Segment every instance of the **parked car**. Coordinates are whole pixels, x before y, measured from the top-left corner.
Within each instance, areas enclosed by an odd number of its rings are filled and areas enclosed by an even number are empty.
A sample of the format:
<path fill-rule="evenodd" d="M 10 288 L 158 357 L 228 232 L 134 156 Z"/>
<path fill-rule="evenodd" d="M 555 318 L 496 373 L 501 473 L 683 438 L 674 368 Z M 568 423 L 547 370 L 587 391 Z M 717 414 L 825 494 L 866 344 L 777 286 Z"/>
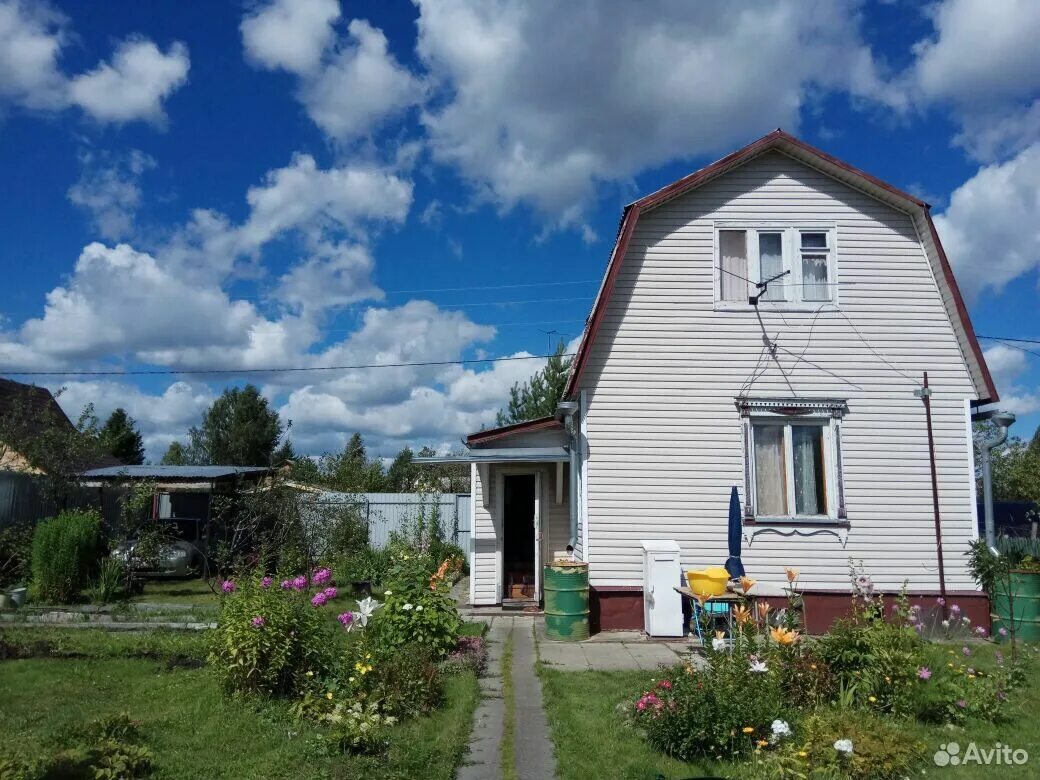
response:
<path fill-rule="evenodd" d="M 138 554 L 139 540 L 133 539 L 120 544 L 112 551 L 111 556 L 136 572 L 146 574 L 168 576 L 188 576 L 205 570 L 207 562 L 206 556 L 200 548 L 191 542 L 180 540 L 174 540 L 163 545 L 155 555 Z"/>

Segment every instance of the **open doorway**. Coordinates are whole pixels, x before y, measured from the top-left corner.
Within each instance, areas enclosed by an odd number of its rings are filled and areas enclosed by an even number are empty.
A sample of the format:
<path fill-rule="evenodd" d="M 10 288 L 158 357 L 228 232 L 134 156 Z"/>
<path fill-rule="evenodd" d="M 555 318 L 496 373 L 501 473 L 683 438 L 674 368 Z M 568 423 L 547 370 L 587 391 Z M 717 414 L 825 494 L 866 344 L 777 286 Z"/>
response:
<path fill-rule="evenodd" d="M 504 600 L 531 599 L 535 598 L 535 540 L 536 478 L 533 474 L 504 476 L 503 497 L 503 570 Z"/>

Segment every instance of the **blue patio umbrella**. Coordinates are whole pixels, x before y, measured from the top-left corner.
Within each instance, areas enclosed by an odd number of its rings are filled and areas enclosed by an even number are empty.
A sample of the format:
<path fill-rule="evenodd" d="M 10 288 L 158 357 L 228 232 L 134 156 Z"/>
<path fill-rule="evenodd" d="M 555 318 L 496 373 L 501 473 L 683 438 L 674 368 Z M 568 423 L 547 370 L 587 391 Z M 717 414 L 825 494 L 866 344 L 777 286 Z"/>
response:
<path fill-rule="evenodd" d="M 740 555 L 742 528 L 740 503 L 736 486 L 733 485 L 730 498 L 728 526 L 728 538 L 729 556 L 724 566 L 732 578 L 744 577 L 745 571 Z"/>

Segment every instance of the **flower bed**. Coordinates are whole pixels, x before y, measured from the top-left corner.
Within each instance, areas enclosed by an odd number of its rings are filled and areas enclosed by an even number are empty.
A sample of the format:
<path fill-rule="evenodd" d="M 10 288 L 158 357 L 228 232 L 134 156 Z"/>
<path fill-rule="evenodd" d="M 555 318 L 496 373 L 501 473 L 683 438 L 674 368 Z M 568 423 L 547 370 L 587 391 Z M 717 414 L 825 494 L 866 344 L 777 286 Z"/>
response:
<path fill-rule="evenodd" d="M 956 604 L 937 602 L 931 611 L 909 607 L 905 596 L 887 613 L 868 576 L 853 568 L 852 615 L 819 640 L 809 640 L 801 632 L 796 570 L 788 570 L 788 602 L 778 609 L 761 600 L 754 609 L 736 608 L 734 636 L 716 633 L 706 650 L 708 667 L 700 670 L 688 663 L 677 666 L 628 705 L 630 721 L 656 750 L 686 761 L 700 758 L 748 762 L 746 777 L 812 776 L 817 771 L 839 778 L 903 777 L 921 761 L 926 750 L 900 723 L 959 725 L 971 719 L 997 723 L 1007 717 L 1009 701 L 1024 678 L 1020 666 L 996 654 L 994 664 L 979 664 L 974 656 L 986 636 L 983 627 L 973 627 Z"/>

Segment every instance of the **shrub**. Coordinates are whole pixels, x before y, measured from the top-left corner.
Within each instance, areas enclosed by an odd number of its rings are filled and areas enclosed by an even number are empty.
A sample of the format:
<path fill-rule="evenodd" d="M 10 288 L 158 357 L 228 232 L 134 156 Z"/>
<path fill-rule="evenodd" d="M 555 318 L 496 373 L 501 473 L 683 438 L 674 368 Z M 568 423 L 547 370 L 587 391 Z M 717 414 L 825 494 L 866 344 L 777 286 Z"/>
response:
<path fill-rule="evenodd" d="M 16 586 L 28 581 L 31 569 L 31 556 L 33 529 L 27 524 L 19 524 L 0 528 L 0 588 Z"/>
<path fill-rule="evenodd" d="M 487 643 L 483 637 L 475 636 L 460 636 L 458 641 L 456 649 L 451 652 L 442 665 L 443 670 L 448 674 L 458 674 L 470 668 L 477 676 L 482 676 L 486 670 L 487 662 Z"/>
<path fill-rule="evenodd" d="M 386 591 L 384 606 L 378 614 L 373 627 L 379 643 L 390 650 L 414 642 L 429 648 L 438 659 L 446 657 L 456 646 L 462 622 L 454 599 L 449 595 L 447 585 L 442 582 L 431 587 L 425 579 L 416 584 L 399 581 Z"/>
<path fill-rule="evenodd" d="M 390 652 L 378 653 L 374 664 L 372 698 L 380 703 L 381 713 L 404 719 L 431 712 L 439 706 L 443 698 L 443 688 L 434 652 L 429 648 L 417 643 L 409 643 Z"/>
<path fill-rule="evenodd" d="M 91 597 L 94 602 L 102 604 L 108 604 L 125 595 L 125 571 L 123 566 L 119 561 L 112 558 L 103 558 L 100 563 L 94 587 L 91 593 Z"/>
<path fill-rule="evenodd" d="M 388 728 L 396 722 L 395 718 L 381 713 L 376 703 L 362 704 L 359 700 L 349 704 L 344 702 L 337 703 L 322 719 L 331 725 L 332 736 L 345 752 L 358 753 L 376 753 L 384 751 L 388 744 Z"/>
<path fill-rule="evenodd" d="M 332 652 L 331 625 L 311 603 L 309 593 L 261 583 L 249 577 L 236 581 L 225 581 L 225 592 L 218 625 L 212 640 L 210 659 L 226 692 L 267 695 L 296 693 L 305 686 L 307 672 L 327 677 L 333 665 Z"/>
<path fill-rule="evenodd" d="M 344 572 L 344 576 L 353 582 L 360 582 L 381 583 L 385 582 L 390 565 L 390 557 L 387 551 L 374 549 L 366 546 L 341 559 L 337 566 L 340 571 Z"/>
<path fill-rule="evenodd" d="M 1015 685 L 1018 668 L 1013 664 L 1007 664 L 998 650 L 996 666 L 984 670 L 974 658 L 974 651 L 967 645 L 956 649 L 933 644 L 926 649 L 925 665 L 921 667 L 913 689 L 915 708 L 914 714 L 921 722 L 961 724 L 971 717 L 989 721 L 999 721 L 1005 719 L 1007 712 L 1008 694 Z"/>
<path fill-rule="evenodd" d="M 45 602 L 70 603 L 78 599 L 81 591 L 88 583 L 99 555 L 101 519 L 94 511 L 66 511 L 53 518 L 41 521 L 34 530 L 32 550 L 32 589 L 34 598 Z"/>

